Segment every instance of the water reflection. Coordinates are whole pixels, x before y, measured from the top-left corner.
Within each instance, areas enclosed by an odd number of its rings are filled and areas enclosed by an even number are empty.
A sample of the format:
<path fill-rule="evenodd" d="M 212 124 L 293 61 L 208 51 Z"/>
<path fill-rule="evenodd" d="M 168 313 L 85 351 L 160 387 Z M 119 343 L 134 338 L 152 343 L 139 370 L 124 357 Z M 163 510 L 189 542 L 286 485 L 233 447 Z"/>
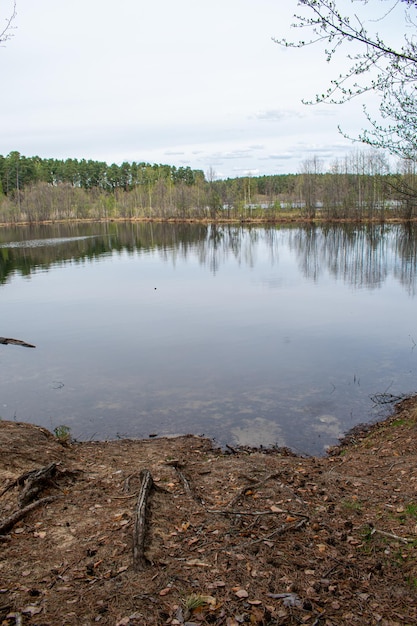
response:
<path fill-rule="evenodd" d="M 306 278 L 316 281 L 326 272 L 358 288 L 379 288 L 389 275 L 394 276 L 411 294 L 416 295 L 417 255 L 417 226 L 413 224 L 389 225 L 334 225 L 294 227 L 283 226 L 262 228 L 220 225 L 155 223 L 112 223 L 91 224 L 58 224 L 50 226 L 34 226 L 0 230 L 0 282 L 4 284 L 15 271 L 27 277 L 38 268 L 47 269 L 54 265 L 69 262 L 93 261 L 114 252 L 136 254 L 154 251 L 165 262 L 175 264 L 177 259 L 197 254 L 200 263 L 216 274 L 231 256 L 237 263 L 252 267 L 256 264 L 260 244 L 266 250 L 271 264 L 278 263 L 280 247 L 285 244 L 296 254 L 300 269 Z"/>
<path fill-rule="evenodd" d="M 368 225 L 359 227 L 351 225 L 303 228 L 294 230 L 289 239 L 289 245 L 296 251 L 302 271 L 306 277 L 316 281 L 326 269 L 337 279 L 342 279 L 355 287 L 379 288 L 391 272 L 406 287 L 409 292 L 415 294 L 417 261 L 417 231 L 415 225 Z"/>
<path fill-rule="evenodd" d="M 0 229 L 1 335 L 22 337 L 39 346 L 34 352 L 0 347 L 0 417 L 54 426 L 67 423 L 77 438 L 160 435 L 184 432 L 204 433 L 223 443 L 286 445 L 303 452 L 320 453 L 353 425 L 376 417 L 370 397 L 388 390 L 395 395 L 415 391 L 417 329 L 414 306 L 417 275 L 417 229 L 414 225 L 245 227 L 225 225 L 115 222 Z"/>

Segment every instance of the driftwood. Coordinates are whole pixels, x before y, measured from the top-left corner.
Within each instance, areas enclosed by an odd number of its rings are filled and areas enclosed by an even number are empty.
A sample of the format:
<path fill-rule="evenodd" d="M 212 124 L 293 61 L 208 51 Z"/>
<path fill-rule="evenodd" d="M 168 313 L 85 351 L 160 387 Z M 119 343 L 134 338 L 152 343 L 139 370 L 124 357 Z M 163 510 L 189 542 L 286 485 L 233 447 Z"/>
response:
<path fill-rule="evenodd" d="M 24 486 L 18 500 L 21 509 L 31 503 L 51 480 L 55 474 L 57 469 L 56 463 L 50 463 L 50 464 L 42 468 L 28 472 L 18 479 L 18 484 L 23 484 Z"/>
<path fill-rule="evenodd" d="M 49 496 L 31 503 L 18 511 L 1 521 L 0 522 L 0 535 L 3 535 L 10 531 L 13 526 L 31 512 L 35 509 L 41 506 L 49 503 L 57 499 L 57 496 Z"/>
<path fill-rule="evenodd" d="M 147 567 L 149 563 L 144 553 L 146 532 L 146 520 L 148 500 L 151 491 L 154 484 L 150 471 L 145 469 L 141 473 L 141 477 L 142 481 L 137 503 L 133 535 L 133 566 L 135 571 L 137 572 L 141 571 Z"/>
<path fill-rule="evenodd" d="M 0 344 L 7 345 L 7 344 L 18 345 L 25 347 L 31 348 L 35 348 L 36 346 L 34 345 L 18 339 L 10 338 L 0 337 Z"/>

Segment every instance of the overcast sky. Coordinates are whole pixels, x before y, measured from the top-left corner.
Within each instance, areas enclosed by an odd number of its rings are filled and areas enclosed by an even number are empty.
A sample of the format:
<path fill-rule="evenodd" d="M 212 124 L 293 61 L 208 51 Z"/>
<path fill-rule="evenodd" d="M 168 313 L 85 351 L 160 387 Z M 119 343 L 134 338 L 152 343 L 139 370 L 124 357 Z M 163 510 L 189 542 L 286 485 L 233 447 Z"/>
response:
<path fill-rule="evenodd" d="M 104 160 L 108 163 L 127 161 L 164 163 L 207 171 L 211 168 L 221 177 L 298 172 L 303 161 L 317 155 L 326 164 L 351 152 L 354 145 L 339 134 L 337 125 L 353 135 L 365 124 L 359 101 L 341 107 L 325 105 L 307 107 L 300 101 L 323 91 L 341 68 L 336 64 L 327 65 L 320 49 L 286 50 L 271 40 L 289 35 L 293 12 L 297 11 L 297 0 L 50 0 L 17 0 L 17 13 L 13 38 L 0 48 L 1 89 L 0 106 L 1 123 L 0 155 L 15 150 L 26 156 Z M 1 25 L 12 9 L 13 0 L 3 0 L 0 4 Z"/>

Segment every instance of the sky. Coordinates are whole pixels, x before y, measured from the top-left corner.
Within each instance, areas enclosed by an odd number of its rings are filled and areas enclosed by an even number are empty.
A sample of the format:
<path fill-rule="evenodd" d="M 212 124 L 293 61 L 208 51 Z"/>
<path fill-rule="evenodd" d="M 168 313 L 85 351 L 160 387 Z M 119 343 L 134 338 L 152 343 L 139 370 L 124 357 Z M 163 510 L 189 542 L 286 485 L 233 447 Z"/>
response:
<path fill-rule="evenodd" d="M 0 66 L 2 81 L 0 104 L 0 155 L 16 150 L 23 155 L 47 158 L 83 158 L 115 163 L 126 161 L 161 163 L 209 171 L 219 178 L 294 173 L 299 172 L 304 161 L 318 156 L 325 169 L 337 158 L 342 158 L 359 147 L 339 134 L 338 124 L 351 136 L 356 136 L 365 123 L 361 102 L 355 101 L 342 106 L 328 105 L 305 106 L 302 102 L 327 88 L 330 80 L 340 72 L 343 59 L 328 65 L 320 48 L 286 49 L 274 42 L 273 38 L 298 38 L 298 33 L 290 28 L 298 4 L 295 0 L 135 0 L 18 0 L 12 38 L 0 48 Z M 0 25 L 12 11 L 13 0 L 3 0 L 0 4 Z"/>

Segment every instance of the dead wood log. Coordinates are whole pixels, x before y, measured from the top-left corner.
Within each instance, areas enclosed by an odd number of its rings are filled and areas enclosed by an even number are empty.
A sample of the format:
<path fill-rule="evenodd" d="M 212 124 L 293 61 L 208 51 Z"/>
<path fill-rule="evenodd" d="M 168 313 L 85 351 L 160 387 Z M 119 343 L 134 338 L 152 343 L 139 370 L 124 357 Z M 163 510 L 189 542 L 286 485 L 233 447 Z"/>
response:
<path fill-rule="evenodd" d="M 0 522 L 0 535 L 3 535 L 10 531 L 17 522 L 24 518 L 24 517 L 35 509 L 41 506 L 49 503 L 57 499 L 59 496 L 48 496 L 46 497 L 35 501 L 14 513 Z"/>
<path fill-rule="evenodd" d="M 147 527 L 146 521 L 148 505 L 148 499 L 154 483 L 150 471 L 145 469 L 141 473 L 141 486 L 136 507 L 134 528 L 133 535 L 133 566 L 135 571 L 138 572 L 146 568 L 150 564 L 144 553 L 145 547 L 145 542 Z"/>
<path fill-rule="evenodd" d="M 26 342 L 22 340 L 11 338 L 0 337 L 0 344 L 7 345 L 7 344 L 18 345 L 25 347 L 31 348 L 35 348 L 36 346 L 32 344 Z"/>
<path fill-rule="evenodd" d="M 48 465 L 37 470 L 34 470 L 26 473 L 21 477 L 17 479 L 18 483 L 24 485 L 18 499 L 19 505 L 22 508 L 26 506 L 34 500 L 43 489 L 51 480 L 56 473 L 57 469 L 57 464 L 53 462 Z"/>

